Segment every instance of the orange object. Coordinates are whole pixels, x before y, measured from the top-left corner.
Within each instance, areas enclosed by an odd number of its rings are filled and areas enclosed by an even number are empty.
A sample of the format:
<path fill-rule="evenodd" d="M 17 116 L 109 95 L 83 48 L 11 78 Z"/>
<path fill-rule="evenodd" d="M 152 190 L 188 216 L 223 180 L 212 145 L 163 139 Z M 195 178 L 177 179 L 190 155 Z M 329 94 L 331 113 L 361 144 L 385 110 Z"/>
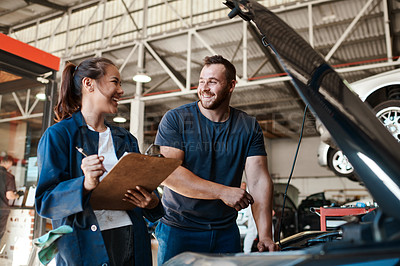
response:
<path fill-rule="evenodd" d="M 27 44 L 20 41 L 14 39 L 4 34 L 0 33 L 0 49 L 17 56 L 44 66 L 57 71 L 59 70 L 60 62 L 60 58 Z"/>
<path fill-rule="evenodd" d="M 322 207 L 317 210 L 316 211 L 320 213 L 320 217 L 321 231 L 326 231 L 327 229 L 327 223 L 330 221 L 345 221 L 340 219 L 340 217 L 355 215 L 364 214 L 369 212 L 375 209 L 376 208 L 364 207 L 328 207 L 326 208 Z"/>

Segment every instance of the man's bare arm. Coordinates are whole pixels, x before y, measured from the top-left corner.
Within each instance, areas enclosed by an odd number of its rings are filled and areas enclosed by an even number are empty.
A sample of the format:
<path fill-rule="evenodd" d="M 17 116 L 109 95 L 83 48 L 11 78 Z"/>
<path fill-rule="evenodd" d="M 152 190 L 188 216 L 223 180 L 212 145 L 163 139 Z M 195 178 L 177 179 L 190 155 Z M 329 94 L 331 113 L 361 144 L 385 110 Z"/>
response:
<path fill-rule="evenodd" d="M 254 201 L 251 208 L 257 227 L 259 235 L 259 242 L 258 247 L 259 251 L 265 251 L 267 250 L 272 251 L 279 250 L 279 247 L 273 242 L 272 231 L 272 211 L 273 189 L 273 183 L 268 171 L 267 160 L 266 156 L 253 156 L 247 158 L 246 162 L 245 169 L 249 191 L 253 197 Z"/>
<path fill-rule="evenodd" d="M 231 187 L 209 181 L 199 177 L 184 167 L 180 166 L 162 183 L 172 190 L 184 196 L 192 198 L 209 200 L 220 199 L 227 205 L 234 208 L 238 211 L 247 207 L 251 203 L 253 202 L 251 195 L 244 190 L 239 188 Z M 161 146 L 160 149 L 162 155 L 167 158 L 174 158 L 182 160 L 184 159 L 184 151 L 174 148 L 165 146 Z"/>

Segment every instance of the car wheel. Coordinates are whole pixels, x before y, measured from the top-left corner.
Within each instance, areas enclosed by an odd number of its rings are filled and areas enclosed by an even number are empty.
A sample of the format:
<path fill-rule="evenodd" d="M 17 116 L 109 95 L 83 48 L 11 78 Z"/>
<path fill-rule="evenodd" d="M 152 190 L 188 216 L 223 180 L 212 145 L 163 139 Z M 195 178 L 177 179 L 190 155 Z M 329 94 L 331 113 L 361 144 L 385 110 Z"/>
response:
<path fill-rule="evenodd" d="M 350 163 L 347 158 L 342 152 L 341 150 L 331 149 L 329 149 L 328 154 L 328 165 L 331 170 L 336 174 L 334 175 L 345 177 L 351 177 L 351 179 L 354 175 L 354 169 L 352 165 Z"/>
<path fill-rule="evenodd" d="M 389 100 L 377 105 L 374 109 L 377 117 L 382 123 L 396 139 L 400 142 L 400 100 Z"/>

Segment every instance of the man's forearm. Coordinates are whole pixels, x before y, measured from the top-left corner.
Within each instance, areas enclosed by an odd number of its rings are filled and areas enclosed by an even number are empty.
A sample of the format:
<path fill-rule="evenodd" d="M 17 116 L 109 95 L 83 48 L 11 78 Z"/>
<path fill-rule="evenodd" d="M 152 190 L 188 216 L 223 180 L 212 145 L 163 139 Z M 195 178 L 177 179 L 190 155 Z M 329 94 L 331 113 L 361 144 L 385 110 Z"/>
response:
<path fill-rule="evenodd" d="M 246 173 L 248 184 L 250 194 L 254 197 L 254 203 L 252 206 L 252 210 L 254 218 L 256 222 L 260 240 L 268 238 L 272 239 L 272 211 L 273 189 L 273 183 L 268 171 L 267 160 L 266 156 L 256 156 L 252 157 L 248 157 L 246 163 Z"/>
<path fill-rule="evenodd" d="M 254 192 L 250 191 L 254 199 L 254 203 L 252 206 L 252 210 L 253 214 L 258 230 L 259 235 L 259 239 L 272 238 L 272 205 L 273 185 L 266 180 L 260 184 L 255 187 Z"/>
<path fill-rule="evenodd" d="M 180 166 L 162 183 L 168 187 L 172 190 L 184 196 L 192 198 L 201 199 L 213 200 L 214 199 L 220 199 L 223 192 L 226 186 L 213 182 L 203 179 L 199 177 L 184 167 Z"/>
<path fill-rule="evenodd" d="M 265 179 L 261 177 L 262 182 L 255 188 L 257 188 L 254 194 L 255 199 L 255 203 L 253 207 L 254 212 L 253 214 L 255 219 L 259 234 L 259 241 L 257 247 L 260 252 L 267 251 L 276 251 L 280 250 L 279 246 L 274 243 L 272 233 L 272 206 L 273 188 L 273 184 L 270 178 Z"/>
<path fill-rule="evenodd" d="M 184 167 L 179 167 L 162 183 L 166 186 L 178 193 L 184 196 L 197 199 L 214 200 L 222 200 L 226 205 L 235 209 L 238 211 L 245 208 L 250 204 L 253 203 L 253 199 L 251 195 L 241 188 L 227 186 L 206 180 L 199 177 Z"/>
<path fill-rule="evenodd" d="M 227 186 L 206 180 L 198 176 L 189 170 L 181 166 L 180 165 L 163 183 L 163 185 L 184 196 L 197 199 L 214 200 L 218 199 L 223 201 L 226 205 L 236 209 L 238 211 L 246 207 L 254 201 L 251 195 L 241 188 Z M 161 146 L 160 149 L 161 153 L 167 158 L 175 158 L 183 161 L 184 157 L 184 152 L 176 148 Z"/>
<path fill-rule="evenodd" d="M 225 186 L 203 179 L 184 167 L 180 166 L 163 182 L 163 186 L 164 185 L 176 192 L 184 196 L 192 198 L 201 199 L 213 200 L 214 199 L 220 199 L 220 194 L 222 190 L 223 192 Z M 184 152 L 179 149 L 167 146 L 160 146 L 160 151 L 163 156 L 167 158 L 173 158 L 178 159 L 184 161 Z"/>

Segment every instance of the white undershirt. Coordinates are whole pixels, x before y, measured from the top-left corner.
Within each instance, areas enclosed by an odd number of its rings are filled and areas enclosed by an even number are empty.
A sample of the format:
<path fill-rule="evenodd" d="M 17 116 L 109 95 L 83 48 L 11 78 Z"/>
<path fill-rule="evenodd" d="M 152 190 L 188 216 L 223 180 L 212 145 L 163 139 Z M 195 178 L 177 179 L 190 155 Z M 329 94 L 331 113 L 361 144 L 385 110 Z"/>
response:
<path fill-rule="evenodd" d="M 130 225 L 132 225 L 130 218 L 126 211 L 104 210 L 95 210 L 94 212 L 96 216 L 101 231 Z M 100 182 L 111 169 L 118 161 L 116 156 L 115 149 L 113 144 L 111 132 L 108 126 L 105 132 L 99 132 L 99 142 L 98 155 L 104 157 L 103 165 L 107 171 L 100 178 Z M 87 125 L 90 130 L 95 131 L 93 128 Z"/>

